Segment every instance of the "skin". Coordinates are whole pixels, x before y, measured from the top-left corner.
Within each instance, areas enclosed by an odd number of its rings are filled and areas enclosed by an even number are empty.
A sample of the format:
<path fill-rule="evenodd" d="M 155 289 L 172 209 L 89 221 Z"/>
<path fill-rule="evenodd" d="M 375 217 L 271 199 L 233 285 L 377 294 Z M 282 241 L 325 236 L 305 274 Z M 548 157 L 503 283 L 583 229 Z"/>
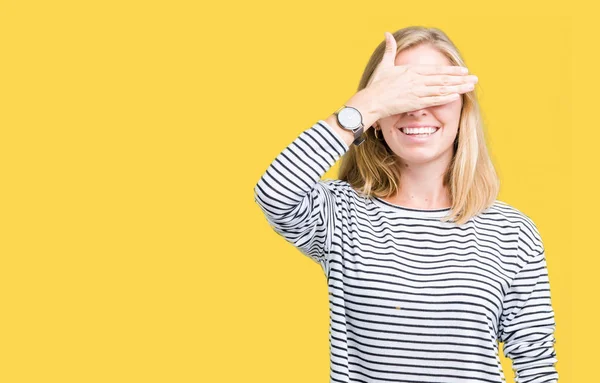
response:
<path fill-rule="evenodd" d="M 398 157 L 398 166 L 402 166 L 399 191 L 395 196 L 384 198 L 387 202 L 414 209 L 436 209 L 447 208 L 451 206 L 451 201 L 449 189 L 443 185 L 443 177 L 453 157 L 453 143 L 457 135 L 462 105 L 462 97 L 452 102 L 411 111 L 386 117 L 378 120 L 379 134 L 383 136 L 388 145 Z M 453 65 L 444 55 L 434 48 L 428 45 L 421 45 L 402 51 L 396 56 L 395 65 L 417 64 L 424 65 Z M 410 123 L 423 123 L 429 126 L 439 126 L 440 130 L 423 142 L 416 142 L 401 132 L 398 128 Z"/>

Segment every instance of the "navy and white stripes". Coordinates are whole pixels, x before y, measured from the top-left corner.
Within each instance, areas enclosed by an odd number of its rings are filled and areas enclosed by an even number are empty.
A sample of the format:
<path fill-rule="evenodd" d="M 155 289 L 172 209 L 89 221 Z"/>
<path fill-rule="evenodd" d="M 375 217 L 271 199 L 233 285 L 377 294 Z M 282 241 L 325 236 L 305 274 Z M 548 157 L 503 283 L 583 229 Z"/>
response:
<path fill-rule="evenodd" d="M 487 210 L 460 226 L 440 220 L 449 209 L 423 210 L 402 207 L 377 198 L 363 198 L 347 182 L 321 178 L 349 148 L 338 134 L 322 119 L 304 131 L 275 158 L 255 186 L 255 200 L 276 232 L 321 266 L 327 278 L 330 308 L 330 382 L 434 382 L 455 383 L 482 382 L 499 383 L 505 380 L 498 354 L 498 342 L 504 342 L 504 355 L 512 359 L 517 383 L 554 383 L 558 381 L 554 343 L 555 323 L 543 243 L 534 222 L 514 207 L 498 200 Z"/>

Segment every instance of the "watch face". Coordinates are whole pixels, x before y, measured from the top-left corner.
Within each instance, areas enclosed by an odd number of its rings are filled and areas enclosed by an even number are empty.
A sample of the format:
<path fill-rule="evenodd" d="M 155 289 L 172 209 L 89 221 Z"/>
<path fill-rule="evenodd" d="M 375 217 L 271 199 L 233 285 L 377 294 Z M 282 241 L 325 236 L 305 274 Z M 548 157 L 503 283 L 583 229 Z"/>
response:
<path fill-rule="evenodd" d="M 362 117 L 358 110 L 354 108 L 350 107 L 344 107 L 338 114 L 338 120 L 342 126 L 348 129 L 354 129 L 358 127 L 362 121 Z"/>

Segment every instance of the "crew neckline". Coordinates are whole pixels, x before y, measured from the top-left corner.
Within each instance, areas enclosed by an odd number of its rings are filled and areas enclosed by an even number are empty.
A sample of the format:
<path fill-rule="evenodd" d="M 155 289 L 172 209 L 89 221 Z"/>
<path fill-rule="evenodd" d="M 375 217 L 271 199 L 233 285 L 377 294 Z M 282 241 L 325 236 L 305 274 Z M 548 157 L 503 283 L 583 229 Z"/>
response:
<path fill-rule="evenodd" d="M 452 207 L 437 209 L 421 209 L 411 208 L 403 206 L 386 201 L 381 198 L 373 196 L 372 199 L 377 205 L 388 211 L 390 211 L 402 213 L 408 216 L 416 217 L 437 218 L 445 217 Z"/>

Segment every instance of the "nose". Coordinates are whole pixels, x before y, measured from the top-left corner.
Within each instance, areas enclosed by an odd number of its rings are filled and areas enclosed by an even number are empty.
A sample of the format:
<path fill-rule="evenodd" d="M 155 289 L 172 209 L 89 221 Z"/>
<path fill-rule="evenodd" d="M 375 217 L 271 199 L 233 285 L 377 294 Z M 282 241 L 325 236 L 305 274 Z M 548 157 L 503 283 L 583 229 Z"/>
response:
<path fill-rule="evenodd" d="M 408 116 L 421 115 L 426 115 L 428 112 L 426 108 L 423 108 L 415 110 L 411 111 L 408 111 L 407 114 Z"/>

